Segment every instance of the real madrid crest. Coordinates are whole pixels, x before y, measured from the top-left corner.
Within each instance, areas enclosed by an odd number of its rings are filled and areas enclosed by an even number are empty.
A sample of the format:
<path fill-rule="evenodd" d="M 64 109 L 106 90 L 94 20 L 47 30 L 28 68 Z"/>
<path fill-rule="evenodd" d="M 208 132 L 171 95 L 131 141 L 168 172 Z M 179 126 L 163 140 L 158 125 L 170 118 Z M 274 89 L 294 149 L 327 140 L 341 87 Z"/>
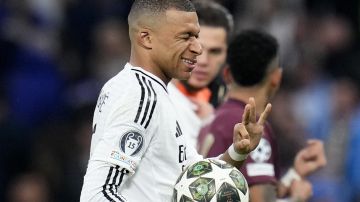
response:
<path fill-rule="evenodd" d="M 120 142 L 120 148 L 122 152 L 130 156 L 134 156 L 139 153 L 139 152 L 142 148 L 144 143 L 144 139 L 142 135 L 140 133 L 136 132 L 127 132 L 121 137 Z"/>

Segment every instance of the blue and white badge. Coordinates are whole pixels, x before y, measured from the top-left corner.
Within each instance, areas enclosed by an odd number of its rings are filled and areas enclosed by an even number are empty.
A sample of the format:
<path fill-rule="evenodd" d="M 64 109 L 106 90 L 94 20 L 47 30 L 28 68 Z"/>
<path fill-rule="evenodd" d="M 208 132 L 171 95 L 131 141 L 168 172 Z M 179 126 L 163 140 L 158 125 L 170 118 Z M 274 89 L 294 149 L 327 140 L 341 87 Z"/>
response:
<path fill-rule="evenodd" d="M 127 155 L 132 156 L 134 156 L 140 152 L 143 147 L 144 143 L 144 139 L 142 135 L 140 133 L 136 132 L 127 132 L 121 137 L 120 142 L 120 147 L 121 151 Z"/>

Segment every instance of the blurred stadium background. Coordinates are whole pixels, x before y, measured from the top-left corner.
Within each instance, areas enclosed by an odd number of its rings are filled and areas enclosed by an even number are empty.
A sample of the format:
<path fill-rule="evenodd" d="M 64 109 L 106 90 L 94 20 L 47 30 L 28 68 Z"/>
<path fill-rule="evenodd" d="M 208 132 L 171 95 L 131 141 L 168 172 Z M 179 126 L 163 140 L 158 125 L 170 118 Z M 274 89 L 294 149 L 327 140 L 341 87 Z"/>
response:
<path fill-rule="evenodd" d="M 99 91 L 104 82 L 120 70 L 129 58 L 129 44 L 126 19 L 132 0 L 1 0 L 0 6 L 0 201 L 14 202 L 67 202 L 78 201 L 89 154 L 92 115 Z M 281 43 L 281 63 L 284 69 L 283 87 L 273 101 L 274 109 L 271 115 L 271 120 L 279 140 L 282 168 L 289 166 L 297 150 L 304 144 L 306 139 L 314 137 L 324 140 L 328 161 L 328 167 L 310 177 L 314 188 L 313 202 L 352 202 L 360 201 L 360 141 L 360 104 L 359 100 L 360 74 L 360 2 L 356 0 L 217 0 L 234 13 L 237 31 L 249 28 L 258 28 L 271 32 Z"/>

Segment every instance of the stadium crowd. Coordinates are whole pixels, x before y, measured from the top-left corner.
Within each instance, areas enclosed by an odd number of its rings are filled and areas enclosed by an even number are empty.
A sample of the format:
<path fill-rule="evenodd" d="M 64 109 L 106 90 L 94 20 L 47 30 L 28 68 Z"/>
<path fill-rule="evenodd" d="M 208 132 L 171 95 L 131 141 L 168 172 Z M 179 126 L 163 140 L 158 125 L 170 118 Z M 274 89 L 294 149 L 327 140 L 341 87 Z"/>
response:
<path fill-rule="evenodd" d="M 129 57 L 129 43 L 126 19 L 132 2 L 131 0 L 2 0 L 0 4 L 0 174 L 0 201 L 19 202 L 78 201 L 89 155 L 93 113 L 101 87 L 104 82 L 120 71 Z M 275 36 L 280 44 L 280 59 L 283 70 L 282 86 L 276 96 L 272 101 L 273 107 L 270 117 L 275 132 L 278 136 L 281 167 L 286 168 L 291 165 L 296 154 L 309 138 L 317 138 L 323 140 L 329 164 L 323 169 L 310 177 L 314 191 L 311 201 L 344 202 L 360 201 L 360 98 L 360 37 L 360 1 L 350 0 L 345 3 L 339 0 L 271 0 L 267 1 L 257 0 L 218 0 L 234 14 L 235 31 L 253 28 L 264 30 Z"/>

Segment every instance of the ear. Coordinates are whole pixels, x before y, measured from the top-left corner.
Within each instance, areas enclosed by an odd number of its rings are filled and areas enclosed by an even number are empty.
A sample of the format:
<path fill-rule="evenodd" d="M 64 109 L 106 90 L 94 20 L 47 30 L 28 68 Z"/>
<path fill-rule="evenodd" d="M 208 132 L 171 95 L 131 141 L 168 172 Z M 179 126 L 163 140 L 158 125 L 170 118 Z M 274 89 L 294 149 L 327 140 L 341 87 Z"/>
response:
<path fill-rule="evenodd" d="M 150 30 L 144 29 L 138 32 L 137 40 L 138 40 L 139 45 L 147 49 L 152 49 L 152 36 Z"/>
<path fill-rule="evenodd" d="M 228 64 L 224 64 L 226 65 L 224 66 L 222 72 L 224 81 L 228 86 L 233 80 L 233 79 L 232 75 L 230 71 L 229 65 Z"/>
<path fill-rule="evenodd" d="M 277 89 L 280 85 L 281 84 L 282 76 L 283 69 L 279 67 L 275 69 L 271 72 L 270 77 L 270 85 L 275 88 Z"/>

